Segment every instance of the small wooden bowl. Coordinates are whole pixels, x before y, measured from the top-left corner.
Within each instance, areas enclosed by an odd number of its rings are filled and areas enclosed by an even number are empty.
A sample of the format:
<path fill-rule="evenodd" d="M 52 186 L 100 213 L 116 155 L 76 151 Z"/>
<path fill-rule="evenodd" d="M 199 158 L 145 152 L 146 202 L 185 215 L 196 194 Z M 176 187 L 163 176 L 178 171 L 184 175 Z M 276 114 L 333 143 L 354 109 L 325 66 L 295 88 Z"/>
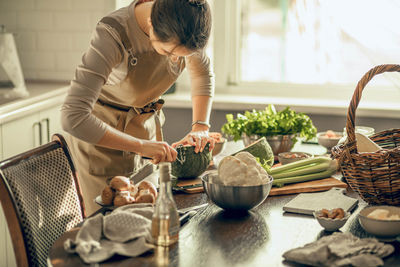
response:
<path fill-rule="evenodd" d="M 297 161 L 312 157 L 313 156 L 309 153 L 303 152 L 283 152 L 278 154 L 278 159 L 279 161 L 282 165 Z"/>

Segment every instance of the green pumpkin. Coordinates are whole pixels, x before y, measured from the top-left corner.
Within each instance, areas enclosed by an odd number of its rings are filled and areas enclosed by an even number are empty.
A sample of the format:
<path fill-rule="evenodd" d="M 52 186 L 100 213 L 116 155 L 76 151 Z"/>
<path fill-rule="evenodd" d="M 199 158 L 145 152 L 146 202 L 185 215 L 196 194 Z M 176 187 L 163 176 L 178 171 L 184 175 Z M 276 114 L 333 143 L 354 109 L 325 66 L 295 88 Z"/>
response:
<path fill-rule="evenodd" d="M 260 138 L 260 139 L 241 150 L 231 155 L 233 155 L 233 156 L 240 152 L 244 151 L 248 152 L 259 159 L 260 160 L 262 164 L 266 164 L 271 167 L 273 165 L 274 161 L 274 155 L 272 150 L 270 146 L 265 137 Z"/>
<path fill-rule="evenodd" d="M 177 157 L 176 161 L 172 163 L 171 170 L 172 175 L 178 178 L 192 178 L 197 177 L 203 173 L 208 167 L 212 159 L 212 154 L 209 150 L 209 144 L 207 144 L 202 152 L 194 153 L 195 146 L 185 146 L 181 145 L 176 147 Z"/>

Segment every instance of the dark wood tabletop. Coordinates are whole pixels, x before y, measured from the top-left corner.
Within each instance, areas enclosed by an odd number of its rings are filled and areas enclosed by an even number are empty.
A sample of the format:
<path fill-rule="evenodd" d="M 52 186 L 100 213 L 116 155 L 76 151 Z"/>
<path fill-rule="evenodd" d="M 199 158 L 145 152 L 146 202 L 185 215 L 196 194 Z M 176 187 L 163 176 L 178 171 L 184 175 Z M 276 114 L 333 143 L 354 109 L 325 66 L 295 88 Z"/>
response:
<path fill-rule="evenodd" d="M 119 256 L 115 256 L 109 260 L 100 264 L 100 266 L 186 266 L 190 267 L 199 266 L 300 266 L 300 265 L 284 261 L 282 255 L 285 251 L 305 245 L 331 233 L 324 230 L 313 216 L 288 213 L 283 211 L 283 206 L 298 194 L 279 196 L 270 196 L 259 206 L 243 214 L 236 215 L 226 212 L 212 203 L 201 210 L 182 227 L 179 234 L 179 242 L 168 248 L 157 247 L 154 251 L 138 257 L 130 258 Z M 79 229 L 77 228 L 65 233 L 55 242 L 49 253 L 51 264 L 56 267 L 73 266 L 86 266 L 77 254 L 69 254 L 64 251 L 64 241 L 68 238 L 74 239 Z M 359 211 L 367 205 L 363 200 L 359 199 L 359 202 L 346 224 L 339 230 L 343 232 L 349 232 L 359 237 L 373 237 L 362 229 L 357 217 Z M 195 206 L 204 203 L 208 203 L 208 196 L 204 193 L 188 194 L 175 192 L 174 196 L 178 209 Z M 396 252 L 385 259 L 385 266 L 400 266 L 400 242 L 392 242 Z M 317 153 L 325 153 L 326 150 L 316 151 L 320 148 L 312 145 L 305 145 L 296 148 L 302 151 Z M 224 154 L 229 154 L 234 150 L 243 146 L 243 144 L 233 143 L 226 149 Z M 355 192 L 348 191 L 348 196 L 359 198 Z"/>
<path fill-rule="evenodd" d="M 292 263 L 283 261 L 282 254 L 287 250 L 305 245 L 331 233 L 325 231 L 312 216 L 283 212 L 282 207 L 296 195 L 269 197 L 258 207 L 246 213 L 237 215 L 229 213 L 212 204 L 201 210 L 181 228 L 179 242 L 168 248 L 158 248 L 151 252 L 136 258 L 131 258 L 116 256 L 105 262 L 99 266 L 228 266 L 300 266 Z M 49 257 L 52 265 L 56 267 L 69 266 L 86 266 L 77 254 L 69 254 L 64 251 L 63 244 L 67 238 L 74 238 L 79 229 L 77 228 L 66 233 L 58 239 L 50 250 Z M 350 232 L 359 237 L 370 237 L 361 227 L 357 218 L 357 213 L 367 204 L 361 200 L 345 225 L 339 231 Z M 175 197 L 178 208 L 183 208 L 209 202 L 205 193 L 190 194 L 177 193 Z M 385 259 L 385 266 L 400 266 L 400 242 L 393 242 L 395 253 Z"/>

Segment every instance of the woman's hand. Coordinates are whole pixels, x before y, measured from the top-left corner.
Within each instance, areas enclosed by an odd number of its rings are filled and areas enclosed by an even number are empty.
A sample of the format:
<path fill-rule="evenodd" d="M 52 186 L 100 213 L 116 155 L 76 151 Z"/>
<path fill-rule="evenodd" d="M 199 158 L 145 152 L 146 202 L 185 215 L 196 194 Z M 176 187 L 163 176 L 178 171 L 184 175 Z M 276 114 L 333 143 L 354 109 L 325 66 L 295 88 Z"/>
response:
<path fill-rule="evenodd" d="M 190 145 L 195 146 L 195 153 L 202 152 L 204 149 L 207 143 L 211 143 L 209 148 L 211 152 L 214 148 L 215 144 L 215 140 L 211 137 L 209 136 L 208 131 L 192 131 L 187 134 L 184 138 L 177 142 L 172 144 L 173 149 L 174 148 L 180 144 L 185 145 Z"/>
<path fill-rule="evenodd" d="M 177 156 L 177 152 L 174 148 L 170 146 L 165 142 L 153 141 L 145 140 L 141 140 L 141 145 L 138 154 L 143 157 L 151 158 L 152 160 L 150 161 L 154 164 L 157 164 L 161 162 L 173 162 L 175 161 Z"/>

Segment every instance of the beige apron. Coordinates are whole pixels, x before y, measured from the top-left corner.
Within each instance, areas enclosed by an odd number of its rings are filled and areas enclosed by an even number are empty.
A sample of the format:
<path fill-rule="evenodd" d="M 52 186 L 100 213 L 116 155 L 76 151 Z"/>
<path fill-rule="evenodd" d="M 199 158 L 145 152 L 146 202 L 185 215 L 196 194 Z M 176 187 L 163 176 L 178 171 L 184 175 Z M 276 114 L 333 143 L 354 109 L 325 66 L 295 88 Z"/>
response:
<path fill-rule="evenodd" d="M 140 54 L 133 54 L 132 48 L 123 28 L 115 19 L 105 17 L 102 22 L 108 24 L 118 32 L 124 46 L 124 62 L 128 67 L 128 73 L 126 77 L 120 84 L 112 85 L 107 84 L 103 86 L 100 96 L 94 107 L 92 114 L 117 130 L 141 139 L 163 141 L 161 127 L 164 122 L 164 116 L 161 110 L 163 102 L 159 97 L 174 83 L 185 65 L 181 63 L 178 71 L 168 71 L 169 65 L 167 58 L 153 51 Z M 90 144 L 68 135 L 67 139 L 78 174 L 87 213 L 91 214 L 100 207 L 93 200 L 100 195 L 106 184 L 107 179 L 116 175 L 132 176 L 150 162 L 133 153 L 106 148 Z"/>

